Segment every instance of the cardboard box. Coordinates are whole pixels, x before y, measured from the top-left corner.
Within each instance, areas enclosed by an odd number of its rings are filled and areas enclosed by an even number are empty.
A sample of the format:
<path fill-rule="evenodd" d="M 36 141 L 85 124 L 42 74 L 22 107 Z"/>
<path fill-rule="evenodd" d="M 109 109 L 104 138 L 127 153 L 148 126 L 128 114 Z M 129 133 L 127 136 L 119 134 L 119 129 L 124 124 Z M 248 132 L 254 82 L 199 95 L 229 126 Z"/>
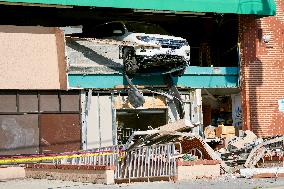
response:
<path fill-rule="evenodd" d="M 235 127 L 233 126 L 228 126 L 220 125 L 215 129 L 216 135 L 216 137 L 219 137 L 226 138 L 226 135 L 231 136 L 229 137 L 234 136 L 235 136 Z"/>
<path fill-rule="evenodd" d="M 215 128 L 211 126 L 207 126 L 209 127 L 205 127 L 204 132 L 205 138 L 215 138 L 216 136 L 215 132 Z"/>

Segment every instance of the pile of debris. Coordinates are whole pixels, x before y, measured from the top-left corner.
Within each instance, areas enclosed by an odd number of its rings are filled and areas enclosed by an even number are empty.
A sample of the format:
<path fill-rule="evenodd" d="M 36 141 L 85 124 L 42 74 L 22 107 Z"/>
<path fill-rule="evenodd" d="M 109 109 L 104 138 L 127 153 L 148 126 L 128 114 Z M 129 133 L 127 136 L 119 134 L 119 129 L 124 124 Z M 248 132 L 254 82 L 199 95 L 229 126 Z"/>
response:
<path fill-rule="evenodd" d="M 184 119 L 181 119 L 176 122 L 167 124 L 156 129 L 149 130 L 145 131 L 135 131 L 129 139 L 126 145 L 126 149 L 129 151 L 136 147 L 156 145 L 161 144 L 165 144 L 171 142 L 177 142 L 181 143 L 182 150 L 185 156 L 185 159 L 190 156 L 194 159 L 202 159 L 217 160 L 221 160 L 217 153 L 208 145 L 202 137 L 196 134 L 191 132 L 191 129 L 196 126 L 189 121 Z M 139 139 L 132 140 L 136 137 Z"/>
<path fill-rule="evenodd" d="M 39 174 L 46 177 L 49 173 L 58 169 L 78 169 L 85 169 L 81 172 L 92 170 L 94 178 L 97 178 L 98 170 L 104 169 L 111 172 L 112 176 L 115 180 L 106 183 L 122 182 L 136 179 L 140 180 L 154 178 L 168 178 L 171 180 L 178 180 L 202 178 L 213 178 L 223 173 L 237 173 L 244 177 L 275 177 L 284 176 L 283 163 L 284 136 L 277 136 L 269 138 L 260 138 L 250 131 L 245 131 L 244 136 L 238 137 L 233 137 L 228 140 L 223 148 L 215 150 L 199 135 L 191 131 L 196 125 L 185 119 L 182 119 L 172 123 L 167 124 L 158 128 L 144 131 L 135 131 L 131 136 L 126 144 L 122 146 L 115 146 L 86 151 L 69 153 L 48 155 L 40 157 L 22 157 L 4 158 L 0 159 L 0 163 L 36 163 L 25 167 L 37 176 Z M 62 175 L 57 175 L 59 179 L 70 175 L 66 173 Z M 41 170 L 49 172 L 43 175 Z"/>
<path fill-rule="evenodd" d="M 187 162 L 192 162 L 202 160 L 217 160 L 221 162 L 221 168 L 223 172 L 234 173 L 239 173 L 244 168 L 267 167 L 284 166 L 283 160 L 284 136 L 278 136 L 267 138 L 258 138 L 253 132 L 248 130 L 243 132 L 243 136 L 235 137 L 235 127 L 221 126 L 213 130 L 207 127 L 205 131 L 205 136 L 217 136 L 221 137 L 220 143 L 224 143 L 223 147 L 218 149 L 214 149 L 208 145 L 208 141 L 197 134 L 192 133 L 190 130 L 196 126 L 189 121 L 183 119 L 173 123 L 167 124 L 156 129 L 145 131 L 135 131 L 127 143 L 127 149 L 131 150 L 136 147 L 141 146 L 148 146 L 161 144 L 165 144 L 171 142 L 180 142 L 182 151 L 177 157 L 178 161 Z M 132 140 L 136 137 L 136 140 Z"/>

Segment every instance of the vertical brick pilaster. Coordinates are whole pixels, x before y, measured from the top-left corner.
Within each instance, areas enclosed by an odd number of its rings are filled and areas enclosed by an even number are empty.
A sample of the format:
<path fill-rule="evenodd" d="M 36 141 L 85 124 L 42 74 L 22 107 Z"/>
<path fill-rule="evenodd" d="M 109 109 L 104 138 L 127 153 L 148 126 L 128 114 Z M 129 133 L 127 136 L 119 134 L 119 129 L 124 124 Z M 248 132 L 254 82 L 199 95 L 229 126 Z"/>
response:
<path fill-rule="evenodd" d="M 252 131 L 259 136 L 269 136 L 281 134 L 284 134 L 284 113 L 278 111 L 278 100 L 284 97 L 284 0 L 276 0 L 277 8 L 277 15 L 258 19 L 252 15 L 239 15 L 240 22 L 239 33 L 241 45 L 241 55 L 242 59 L 241 64 L 241 81 L 243 116 L 243 127 Z M 265 43 L 264 38 L 268 39 Z"/>

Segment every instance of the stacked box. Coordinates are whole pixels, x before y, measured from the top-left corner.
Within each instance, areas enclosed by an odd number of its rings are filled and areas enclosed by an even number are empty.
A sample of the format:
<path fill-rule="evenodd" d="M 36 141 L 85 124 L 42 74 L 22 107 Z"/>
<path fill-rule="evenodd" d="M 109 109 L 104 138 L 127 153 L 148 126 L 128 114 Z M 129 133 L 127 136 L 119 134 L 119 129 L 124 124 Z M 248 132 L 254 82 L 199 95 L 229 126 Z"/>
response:
<path fill-rule="evenodd" d="M 220 125 L 215 129 L 216 135 L 216 137 L 225 138 L 231 138 L 235 136 L 235 127 L 233 126 L 228 126 Z"/>
<path fill-rule="evenodd" d="M 207 127 L 205 127 L 204 132 L 205 138 L 215 138 L 216 136 L 215 131 L 215 127 L 209 126 Z"/>

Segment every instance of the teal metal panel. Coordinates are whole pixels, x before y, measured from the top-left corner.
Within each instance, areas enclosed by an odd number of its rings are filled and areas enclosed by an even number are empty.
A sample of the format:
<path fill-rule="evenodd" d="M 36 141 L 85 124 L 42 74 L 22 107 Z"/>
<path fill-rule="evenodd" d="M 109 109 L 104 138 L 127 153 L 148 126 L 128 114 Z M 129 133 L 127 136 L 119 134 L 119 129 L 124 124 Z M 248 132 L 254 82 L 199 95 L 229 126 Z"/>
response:
<path fill-rule="evenodd" d="M 187 70 L 186 68 L 185 75 L 237 75 L 239 71 L 240 70 L 236 67 L 205 67 L 193 66 L 189 66 Z"/>
<path fill-rule="evenodd" d="M 194 88 L 238 88 L 239 71 L 239 67 L 201 67 L 189 66 L 185 72 L 183 76 L 174 78 L 174 83 L 179 86 L 183 87 Z M 99 89 L 108 88 L 112 88 L 118 85 L 127 85 L 126 80 L 122 74 L 68 74 L 69 86 L 71 88 L 95 88 Z M 161 85 L 165 85 L 162 75 L 143 76 L 141 75 L 133 78 L 133 83 L 136 85 L 146 85 L 150 86 Z"/>
<path fill-rule="evenodd" d="M 274 0 L 0 0 L 1 2 L 22 3 L 42 4 L 55 5 L 83 6 L 107 7 L 120 8 L 143 9 L 154 10 L 182 11 L 201 12 L 229 13 L 244 14 L 270 15 L 276 15 L 276 6 Z"/>
<path fill-rule="evenodd" d="M 238 76 L 227 75 L 218 75 L 220 76 L 214 75 L 200 75 L 198 76 L 191 75 L 187 76 L 183 76 L 179 78 L 178 79 L 178 86 L 188 87 L 193 88 L 237 88 L 238 86 Z"/>

